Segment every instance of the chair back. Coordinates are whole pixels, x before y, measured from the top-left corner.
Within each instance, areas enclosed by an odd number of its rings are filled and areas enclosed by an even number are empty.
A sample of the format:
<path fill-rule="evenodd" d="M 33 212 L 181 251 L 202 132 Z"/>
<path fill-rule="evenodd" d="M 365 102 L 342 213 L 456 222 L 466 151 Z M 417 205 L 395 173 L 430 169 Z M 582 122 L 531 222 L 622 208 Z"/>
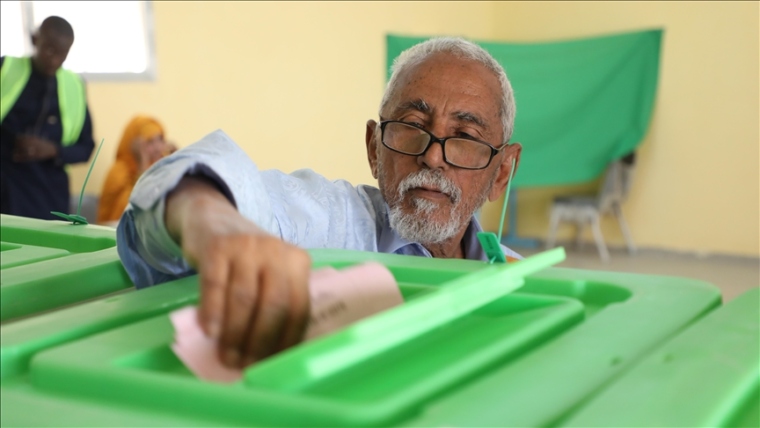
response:
<path fill-rule="evenodd" d="M 614 204 L 622 204 L 628 196 L 632 179 L 633 169 L 633 165 L 618 160 L 614 162 L 607 168 L 603 182 L 597 198 L 598 208 L 600 212 L 605 212 L 611 209 Z"/>

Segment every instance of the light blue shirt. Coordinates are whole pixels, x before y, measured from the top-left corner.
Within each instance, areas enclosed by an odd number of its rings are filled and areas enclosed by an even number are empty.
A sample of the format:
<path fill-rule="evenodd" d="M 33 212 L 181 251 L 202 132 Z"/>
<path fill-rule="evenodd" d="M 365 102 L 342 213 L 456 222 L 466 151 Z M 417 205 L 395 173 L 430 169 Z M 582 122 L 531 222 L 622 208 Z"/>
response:
<path fill-rule="evenodd" d="M 170 237 L 164 225 L 164 205 L 166 196 L 186 174 L 202 174 L 216 182 L 242 215 L 273 235 L 304 249 L 331 248 L 431 257 L 429 251 L 420 244 L 404 240 L 389 226 L 388 207 L 378 188 L 364 185 L 354 186 L 343 180 L 330 181 L 310 170 L 299 170 L 289 174 L 274 170 L 260 171 L 241 148 L 219 129 L 195 143 L 158 162 L 141 176 L 130 198 L 130 203 L 117 228 L 117 248 L 123 264 L 137 289 L 196 274 L 183 258 L 179 247 Z M 488 260 L 475 235 L 482 230 L 474 216 L 463 237 L 466 259 Z M 521 258 L 517 253 L 503 246 L 506 256 Z"/>

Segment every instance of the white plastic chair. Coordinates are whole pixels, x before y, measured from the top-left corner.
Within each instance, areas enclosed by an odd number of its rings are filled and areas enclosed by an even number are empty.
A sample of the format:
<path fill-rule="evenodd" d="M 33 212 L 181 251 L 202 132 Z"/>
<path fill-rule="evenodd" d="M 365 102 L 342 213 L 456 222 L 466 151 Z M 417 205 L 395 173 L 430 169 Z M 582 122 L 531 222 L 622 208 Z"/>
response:
<path fill-rule="evenodd" d="M 586 227 L 590 225 L 601 259 L 605 262 L 609 260 L 610 256 L 601 231 L 600 220 L 603 215 L 612 214 L 617 218 L 629 252 L 632 254 L 636 252 L 636 248 L 631 237 L 630 232 L 623 216 L 621 206 L 628 194 L 633 170 L 633 162 L 616 161 L 608 167 L 599 193 L 595 196 L 562 196 L 555 198 L 551 207 L 549 232 L 546 244 L 547 249 L 554 247 L 558 225 L 563 222 L 571 222 L 577 225 L 576 245 L 580 246 L 582 235 Z"/>

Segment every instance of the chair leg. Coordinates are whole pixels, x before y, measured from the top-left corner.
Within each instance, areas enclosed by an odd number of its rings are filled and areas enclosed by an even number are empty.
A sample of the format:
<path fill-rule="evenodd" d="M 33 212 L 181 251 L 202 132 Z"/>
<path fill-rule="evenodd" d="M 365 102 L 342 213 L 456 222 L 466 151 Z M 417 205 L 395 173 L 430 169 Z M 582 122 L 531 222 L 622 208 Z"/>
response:
<path fill-rule="evenodd" d="M 592 230 L 599 252 L 601 260 L 605 262 L 609 261 L 609 253 L 603 238 L 600 226 L 600 221 L 598 216 L 595 216 L 591 222 Z"/>
<path fill-rule="evenodd" d="M 587 223 L 584 221 L 578 223 L 577 228 L 577 232 L 575 245 L 578 250 L 582 249 L 584 245 L 583 238 L 584 233 L 586 229 Z"/>
<path fill-rule="evenodd" d="M 623 234 L 627 247 L 630 254 L 636 254 L 636 248 L 632 239 L 629 229 L 625 220 L 623 214 L 621 207 L 617 204 L 613 204 L 614 213 L 619 223 L 620 228 Z"/>
<path fill-rule="evenodd" d="M 560 220 L 560 213 L 556 210 L 552 210 L 551 214 L 550 219 L 549 231 L 546 243 L 546 249 L 550 249 L 554 247 L 555 243 L 557 230 Z"/>

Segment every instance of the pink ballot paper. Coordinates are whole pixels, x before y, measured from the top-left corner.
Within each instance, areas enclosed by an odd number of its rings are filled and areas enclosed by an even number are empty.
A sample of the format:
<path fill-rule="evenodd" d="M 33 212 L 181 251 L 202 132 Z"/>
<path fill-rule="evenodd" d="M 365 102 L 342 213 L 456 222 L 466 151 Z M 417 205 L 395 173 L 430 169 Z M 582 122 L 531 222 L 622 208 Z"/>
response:
<path fill-rule="evenodd" d="M 403 303 L 403 300 L 394 277 L 386 267 L 376 262 L 370 262 L 340 270 L 325 268 L 312 271 L 309 283 L 311 302 L 311 315 L 303 340 L 310 340 L 337 330 L 357 321 Z M 191 306 L 175 311 L 169 315 L 175 330 L 175 342 L 172 346 L 173 351 L 185 365 L 189 369 L 200 378 L 209 381 L 230 383 L 239 380 L 242 376 L 242 371 L 230 369 L 224 366 L 218 358 L 216 341 L 207 337 L 198 324 L 196 307 Z"/>

